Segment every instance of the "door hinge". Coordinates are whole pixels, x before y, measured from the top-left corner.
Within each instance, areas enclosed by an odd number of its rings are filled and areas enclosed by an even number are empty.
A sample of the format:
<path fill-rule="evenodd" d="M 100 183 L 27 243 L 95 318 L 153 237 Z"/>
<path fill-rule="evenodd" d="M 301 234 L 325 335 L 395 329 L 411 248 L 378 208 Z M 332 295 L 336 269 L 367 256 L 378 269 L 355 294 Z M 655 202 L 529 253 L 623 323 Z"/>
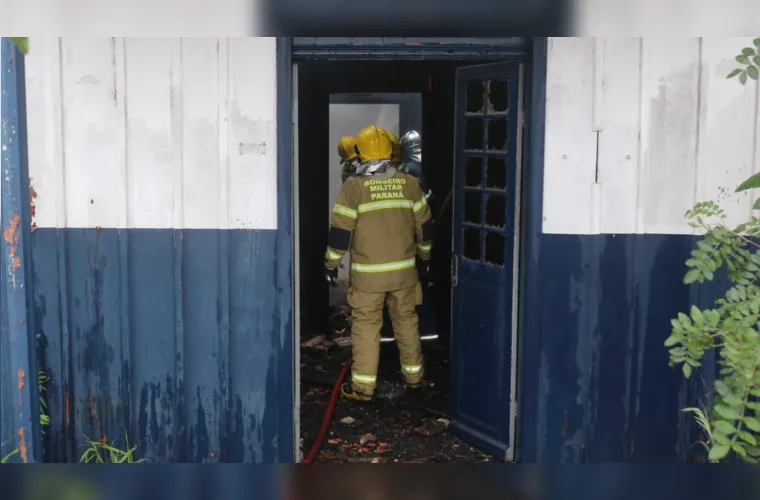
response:
<path fill-rule="evenodd" d="M 451 282 L 452 286 L 457 286 L 458 280 L 458 256 L 456 255 L 452 255 L 451 272 Z"/>

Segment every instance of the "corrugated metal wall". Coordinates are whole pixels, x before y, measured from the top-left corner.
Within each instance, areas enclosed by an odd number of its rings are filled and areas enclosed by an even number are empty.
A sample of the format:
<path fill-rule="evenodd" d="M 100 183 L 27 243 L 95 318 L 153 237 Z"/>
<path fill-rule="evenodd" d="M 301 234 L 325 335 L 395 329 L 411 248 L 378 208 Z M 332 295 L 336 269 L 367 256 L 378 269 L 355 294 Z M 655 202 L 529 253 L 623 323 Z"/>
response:
<path fill-rule="evenodd" d="M 43 364 L 53 376 L 48 395 L 52 424 L 45 437 L 52 461 L 77 461 L 85 439 L 107 439 L 123 446 L 126 436 L 148 461 L 287 461 L 292 455 L 292 409 L 281 394 L 290 383 L 279 375 L 290 370 L 291 353 L 282 336 L 278 311 L 279 291 L 291 288 L 277 277 L 278 228 L 276 110 L 276 44 L 274 38 L 202 39 L 136 38 L 32 39 L 26 74 L 32 204 L 35 318 L 45 343 Z"/>
<path fill-rule="evenodd" d="M 678 370 L 670 370 L 664 341 L 670 332 L 670 319 L 694 304 L 708 305 L 725 284 L 718 282 L 689 287 L 682 284 L 686 261 L 697 239 L 683 216 L 695 201 L 714 199 L 724 205 L 733 223 L 749 216 L 753 194 L 733 194 L 738 183 L 760 168 L 758 152 L 758 85 L 743 86 L 724 77 L 737 65 L 733 57 L 752 39 L 621 39 L 565 38 L 548 40 L 545 130 L 532 129 L 532 135 L 545 134 L 543 180 L 530 173 L 543 187 L 542 234 L 528 234 L 523 339 L 521 392 L 522 451 L 524 460 L 558 462 L 669 461 L 685 459 L 694 440 L 692 419 L 679 410 L 705 398 L 714 374 L 713 360 L 708 357 L 700 374 L 687 383 Z"/>
<path fill-rule="evenodd" d="M 0 43 L 0 135 L 0 168 L 2 175 L 0 186 L 0 200 L 2 204 L 2 238 L 0 242 L 0 342 L 0 461 L 29 463 L 40 459 L 40 433 L 36 379 L 37 371 L 33 336 L 28 333 L 34 330 L 34 320 L 30 306 L 33 300 L 29 229 L 26 225 L 30 215 L 26 153 L 27 145 L 25 116 L 23 107 L 25 86 L 23 58 L 9 38 L 1 38 Z"/>

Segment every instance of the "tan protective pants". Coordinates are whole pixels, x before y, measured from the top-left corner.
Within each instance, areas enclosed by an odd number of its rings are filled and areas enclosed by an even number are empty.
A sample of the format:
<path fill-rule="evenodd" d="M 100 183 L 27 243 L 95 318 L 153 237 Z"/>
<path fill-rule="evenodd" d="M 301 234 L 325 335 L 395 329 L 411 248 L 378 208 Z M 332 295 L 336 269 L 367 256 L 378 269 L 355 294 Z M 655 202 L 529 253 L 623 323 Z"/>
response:
<path fill-rule="evenodd" d="M 352 370 L 352 386 L 354 390 L 372 396 L 376 387 L 380 348 L 380 342 L 383 317 L 383 306 L 387 303 L 392 323 L 395 338 L 400 354 L 401 372 L 407 384 L 420 384 L 423 377 L 423 363 L 416 306 L 422 304 L 422 289 L 419 283 L 414 286 L 390 292 L 365 292 L 350 286 L 347 295 L 347 301 L 352 310 L 353 321 L 351 334 L 353 363 Z"/>

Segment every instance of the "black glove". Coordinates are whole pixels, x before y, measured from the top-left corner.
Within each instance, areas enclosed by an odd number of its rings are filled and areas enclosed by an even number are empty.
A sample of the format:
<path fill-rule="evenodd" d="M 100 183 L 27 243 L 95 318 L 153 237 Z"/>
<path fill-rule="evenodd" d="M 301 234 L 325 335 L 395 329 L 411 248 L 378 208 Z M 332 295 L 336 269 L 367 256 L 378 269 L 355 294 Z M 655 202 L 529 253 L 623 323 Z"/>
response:
<path fill-rule="evenodd" d="M 430 277 L 430 261 L 420 261 L 419 267 L 420 281 L 424 282 L 428 282 Z"/>
<path fill-rule="evenodd" d="M 328 283 L 333 287 L 338 287 L 337 281 L 338 277 L 338 269 L 336 268 L 331 269 L 326 267 L 325 272 L 325 278 Z"/>

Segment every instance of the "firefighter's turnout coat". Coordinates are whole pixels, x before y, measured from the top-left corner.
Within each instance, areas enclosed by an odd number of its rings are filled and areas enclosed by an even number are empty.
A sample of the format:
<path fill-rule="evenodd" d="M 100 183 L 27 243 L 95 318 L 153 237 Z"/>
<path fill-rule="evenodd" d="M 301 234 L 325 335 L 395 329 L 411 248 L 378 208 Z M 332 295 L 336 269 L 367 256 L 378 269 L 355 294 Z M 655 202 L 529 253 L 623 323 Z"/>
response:
<path fill-rule="evenodd" d="M 387 292 L 409 287 L 418 283 L 416 257 L 429 261 L 433 234 L 430 208 L 415 177 L 389 167 L 386 171 L 370 176 L 350 176 L 343 185 L 332 211 L 325 265 L 330 269 L 338 267 L 344 254 L 350 250 L 351 262 L 351 282 L 353 287 L 364 292 Z"/>

